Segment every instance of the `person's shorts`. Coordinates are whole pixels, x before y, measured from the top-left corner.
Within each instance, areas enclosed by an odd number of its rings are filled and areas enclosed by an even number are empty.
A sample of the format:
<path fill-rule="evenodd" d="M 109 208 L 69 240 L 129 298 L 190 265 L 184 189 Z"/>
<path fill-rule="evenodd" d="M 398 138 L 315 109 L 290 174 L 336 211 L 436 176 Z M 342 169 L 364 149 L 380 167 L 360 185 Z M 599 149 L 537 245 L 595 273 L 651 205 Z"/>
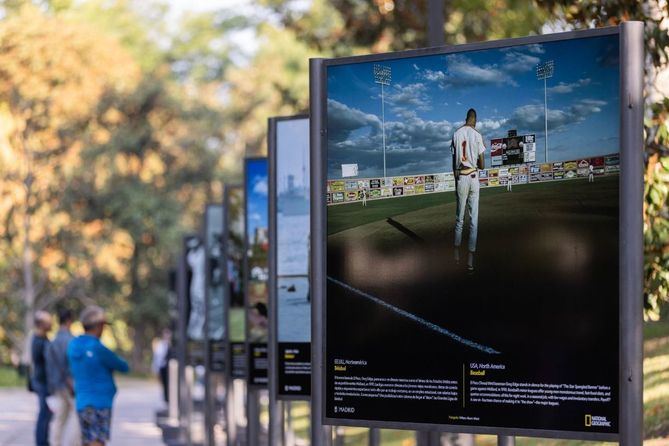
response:
<path fill-rule="evenodd" d="M 87 444 L 95 441 L 100 442 L 108 442 L 110 438 L 111 410 L 110 408 L 102 409 L 97 409 L 89 406 L 78 412 L 82 438 L 82 443 Z"/>

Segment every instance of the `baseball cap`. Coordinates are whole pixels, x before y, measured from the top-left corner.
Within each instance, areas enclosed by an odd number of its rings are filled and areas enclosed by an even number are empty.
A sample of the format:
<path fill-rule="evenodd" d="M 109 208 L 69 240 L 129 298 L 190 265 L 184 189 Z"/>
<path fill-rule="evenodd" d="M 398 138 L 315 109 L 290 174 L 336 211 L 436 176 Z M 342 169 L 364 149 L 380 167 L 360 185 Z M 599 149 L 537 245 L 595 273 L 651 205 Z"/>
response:
<path fill-rule="evenodd" d="M 107 322 L 105 315 L 105 311 L 101 307 L 93 305 L 85 308 L 82 312 L 80 316 L 80 321 L 84 327 L 90 327 L 94 326 L 98 324 L 106 324 Z"/>

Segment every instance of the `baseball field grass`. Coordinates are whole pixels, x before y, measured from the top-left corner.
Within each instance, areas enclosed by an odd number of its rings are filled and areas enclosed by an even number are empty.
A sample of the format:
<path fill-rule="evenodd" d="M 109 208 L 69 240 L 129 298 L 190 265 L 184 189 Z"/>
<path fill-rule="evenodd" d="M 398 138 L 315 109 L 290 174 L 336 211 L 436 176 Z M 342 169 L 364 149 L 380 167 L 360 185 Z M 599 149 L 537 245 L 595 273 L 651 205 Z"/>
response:
<path fill-rule="evenodd" d="M 587 179 L 515 185 L 510 193 L 503 187 L 481 189 L 479 219 L 480 243 L 492 243 L 498 236 L 489 229 L 498 226 L 528 230 L 527 226 L 515 222 L 519 215 L 528 216 L 537 221 L 573 219 L 595 233 L 599 246 L 613 241 L 610 237 L 598 236 L 600 226 L 610 221 L 612 211 L 615 215 L 616 195 L 610 192 L 617 189 L 617 177 L 596 177 L 594 184 L 587 184 Z M 369 201 L 366 207 L 356 202 L 328 207 L 328 245 L 340 249 L 365 243 L 378 250 L 390 246 L 399 247 L 422 240 L 427 241 L 451 240 L 455 206 L 455 193 L 448 192 Z M 645 324 L 644 365 L 644 433 L 646 446 L 669 446 L 669 322 Z M 610 443 L 518 438 L 516 444 L 526 446 L 553 446 L 602 445 Z M 406 446 L 414 444 L 412 432 L 382 431 L 383 445 Z M 362 428 L 347 428 L 342 430 L 345 445 L 365 445 L 367 441 L 367 430 Z M 490 436 L 476 436 L 476 445 L 495 445 L 496 439 Z M 601 197 L 606 197 L 606 203 L 602 203 Z M 395 275 L 402 273 L 394 270 Z"/>
<path fill-rule="evenodd" d="M 245 333 L 245 313 L 243 308 L 235 307 L 230 309 L 230 314 L 229 318 L 230 328 L 230 340 L 233 342 L 244 342 L 246 334 Z"/>
<path fill-rule="evenodd" d="M 369 200 L 365 208 L 358 202 L 328 206 L 327 233 L 329 237 L 344 231 L 374 223 L 386 226 L 386 219 L 390 217 L 404 216 L 409 220 L 405 223 L 416 223 L 424 227 L 435 224 L 435 220 L 427 220 L 424 216 L 431 215 L 449 216 L 449 222 L 454 218 L 455 206 L 455 191 L 444 192 L 375 200 Z M 588 205 L 581 198 L 584 185 L 588 180 L 584 179 L 514 185 L 512 192 L 507 192 L 505 187 L 480 188 L 479 220 L 481 226 L 485 219 L 505 218 L 510 211 L 518 212 L 523 209 L 519 206 L 536 206 L 537 211 L 544 211 L 553 205 L 558 212 L 565 203 L 575 199 L 580 205 Z M 618 181 L 618 176 L 597 177 L 594 183 L 588 185 L 590 196 L 597 197 L 597 190 L 607 188 Z M 390 232 L 396 232 L 393 228 L 388 228 Z M 435 212 L 425 212 L 430 208 Z"/>

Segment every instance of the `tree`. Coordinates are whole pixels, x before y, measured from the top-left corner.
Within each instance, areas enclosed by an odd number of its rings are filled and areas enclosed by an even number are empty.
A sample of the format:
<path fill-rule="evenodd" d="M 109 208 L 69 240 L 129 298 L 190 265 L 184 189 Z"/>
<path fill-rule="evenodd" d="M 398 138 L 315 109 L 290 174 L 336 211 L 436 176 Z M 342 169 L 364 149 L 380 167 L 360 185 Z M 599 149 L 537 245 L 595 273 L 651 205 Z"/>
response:
<path fill-rule="evenodd" d="M 309 87 L 308 60 L 316 54 L 299 40 L 293 31 L 275 27 L 270 25 L 263 25 L 259 30 L 260 48 L 248 66 L 230 69 L 225 78 L 229 89 L 225 112 L 226 132 L 233 152 L 241 159 L 245 154 L 250 155 L 266 153 L 267 120 L 270 116 L 294 114 L 307 111 Z"/>
<path fill-rule="evenodd" d="M 222 198 L 223 146 L 226 140 L 220 102 L 222 77 L 229 64 L 230 47 L 221 51 L 220 43 L 228 29 L 238 26 L 238 19 L 231 15 L 216 15 L 216 31 L 198 28 L 209 21 L 206 16 L 189 18 L 171 47 L 164 50 L 151 36 L 165 34 L 161 10 L 145 15 L 130 1 L 80 1 L 3 1 L 6 17 L 0 21 L 0 140 L 0 225 L 0 273 L 0 316 L 3 320 L 0 341 L 19 354 L 32 324 L 32 314 L 37 307 L 51 309 L 65 303 L 75 309 L 93 301 L 107 307 L 116 323 L 112 326 L 117 346 L 132 350 L 133 367 L 143 369 L 152 337 L 170 323 L 164 314 L 167 292 L 167 273 L 180 246 L 180 234 L 198 230 L 204 204 Z M 226 158 L 239 166 L 242 154 Z M 0 349 L 3 361 L 16 354 L 7 355 Z"/>
<path fill-rule="evenodd" d="M 55 303 L 72 294 L 89 272 L 89 265 L 77 258 L 77 252 L 64 252 L 58 235 L 71 225 L 70 217 L 57 209 L 63 188 L 70 180 L 86 138 L 97 139 L 94 112 L 97 102 L 105 92 L 112 90 L 121 92 L 132 87 L 138 78 L 139 70 L 127 53 L 113 40 L 84 25 L 47 17 L 34 7 L 26 6 L 4 21 L 0 29 L 0 107 L 3 125 L 0 134 L 1 158 L 0 177 L 1 214 L 5 216 L 0 232 L 5 271 L 11 279 L 7 301 L 8 308 L 20 308 L 23 319 L 20 331 L 6 326 L 5 332 L 14 349 L 22 350 L 24 336 L 31 332 L 33 311 Z"/>
<path fill-rule="evenodd" d="M 646 83 L 645 157 L 646 161 L 644 214 L 645 270 L 644 300 L 647 318 L 655 319 L 669 314 L 669 219 L 669 132 L 669 35 L 667 24 L 669 17 L 669 5 L 665 2 L 653 0 L 646 2 L 640 2 L 628 0 L 615 2 L 602 2 L 591 0 L 577 2 L 565 0 L 541 0 L 540 4 L 555 18 L 576 28 L 616 25 L 623 21 L 638 20 L 645 23 Z"/>
<path fill-rule="evenodd" d="M 427 35 L 428 0 L 315 0 L 308 9 L 296 10 L 292 2 L 285 0 L 263 0 L 263 3 L 279 14 L 282 23 L 286 28 L 293 29 L 303 42 L 322 53 L 342 56 L 357 52 L 380 52 L 410 49 L 428 46 Z M 531 0 L 457 0 L 444 3 L 445 8 L 444 31 L 447 43 L 452 44 L 537 34 L 548 15 Z"/>
<path fill-rule="evenodd" d="M 220 153 L 207 147 L 207 139 L 212 133 L 198 132 L 198 127 L 217 113 L 196 102 L 192 103 L 171 90 L 168 76 L 149 72 L 131 94 L 116 95 L 114 91 L 103 97 L 99 103 L 100 126 L 109 137 L 82 150 L 82 164 L 75 174 L 75 179 L 64 193 L 68 197 L 62 208 L 75 220 L 100 225 L 100 242 L 121 240 L 124 253 L 105 250 L 105 254 L 118 262 L 118 274 L 110 277 L 111 270 L 102 268 L 92 271 L 91 283 L 96 293 L 115 305 L 114 313 L 127 324 L 132 341 L 132 362 L 135 369 L 144 370 L 151 341 L 169 321 L 165 317 L 168 291 L 167 272 L 172 265 L 175 253 L 180 246 L 180 236 L 188 229 L 199 226 L 197 220 L 208 201 L 222 198 L 212 187 Z"/>

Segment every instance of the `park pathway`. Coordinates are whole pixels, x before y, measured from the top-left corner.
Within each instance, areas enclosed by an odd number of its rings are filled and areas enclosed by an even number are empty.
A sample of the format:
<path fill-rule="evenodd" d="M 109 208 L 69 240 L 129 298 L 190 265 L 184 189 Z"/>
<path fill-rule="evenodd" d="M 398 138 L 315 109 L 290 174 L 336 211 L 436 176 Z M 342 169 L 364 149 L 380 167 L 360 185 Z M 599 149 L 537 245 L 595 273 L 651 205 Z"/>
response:
<path fill-rule="evenodd" d="M 154 381 L 133 379 L 119 379 L 117 383 L 119 390 L 114 407 L 111 446 L 159 446 L 163 444 L 160 431 L 155 424 L 155 411 L 160 405 L 160 393 L 158 384 Z M 34 422 L 36 415 L 36 397 L 22 388 L 0 388 L 0 446 L 29 446 L 34 444 L 33 436 Z"/>

